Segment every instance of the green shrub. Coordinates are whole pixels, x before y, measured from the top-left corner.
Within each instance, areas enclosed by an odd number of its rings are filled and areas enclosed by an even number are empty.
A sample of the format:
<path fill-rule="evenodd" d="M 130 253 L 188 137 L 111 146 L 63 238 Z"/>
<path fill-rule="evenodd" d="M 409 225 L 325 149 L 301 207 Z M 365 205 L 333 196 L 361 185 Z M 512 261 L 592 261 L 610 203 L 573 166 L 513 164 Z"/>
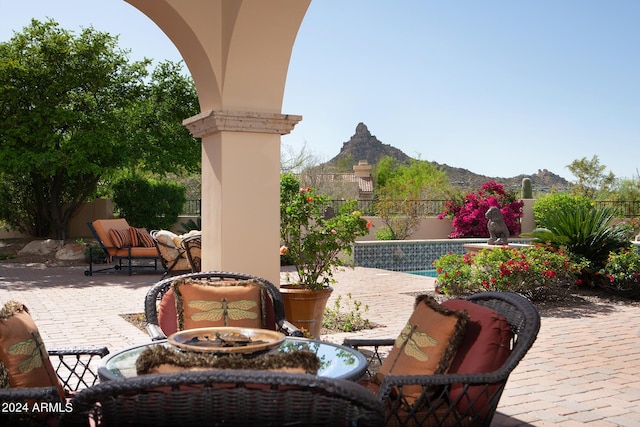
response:
<path fill-rule="evenodd" d="M 610 252 L 614 252 L 631 245 L 623 226 L 612 226 L 611 222 L 616 211 L 607 207 L 593 207 L 581 204 L 571 206 L 567 204 L 553 209 L 546 212 L 544 220 L 546 227 L 542 228 L 537 228 L 530 233 L 521 235 L 534 238 L 534 243 L 545 245 L 557 249 L 563 249 L 579 258 L 587 258 L 591 264 L 591 271 L 596 271 L 603 267 L 606 262 Z"/>
<path fill-rule="evenodd" d="M 538 299 L 542 297 L 552 288 L 557 288 L 573 286 L 586 262 L 577 262 L 565 253 L 551 251 L 539 246 L 532 246 L 518 249 L 503 247 L 482 250 L 476 255 L 465 254 L 461 255 L 449 254 L 445 255 L 434 262 L 438 275 L 436 281 L 439 290 L 447 294 L 461 295 L 486 291 L 509 291 L 518 293 L 532 299 Z"/>
<path fill-rule="evenodd" d="M 186 201 L 186 191 L 185 187 L 173 182 L 162 182 L 155 180 L 136 177 L 122 179 L 113 184 L 113 200 L 120 217 L 125 218 L 130 225 L 137 227 L 144 227 L 149 230 L 156 229 L 170 229 L 175 225 Z"/>
<path fill-rule="evenodd" d="M 396 240 L 396 236 L 391 228 L 387 226 L 384 226 L 378 230 L 375 231 L 374 234 L 377 240 Z"/>
<path fill-rule="evenodd" d="M 352 294 L 347 294 L 348 300 L 345 306 L 346 312 L 342 311 L 342 297 L 340 294 L 335 300 L 333 306 L 326 307 L 323 316 L 322 326 L 327 329 L 348 332 L 353 332 L 365 329 L 369 329 L 371 325 L 370 321 L 361 315 L 370 309 L 367 305 L 362 306 L 362 302 L 352 299 Z"/>
<path fill-rule="evenodd" d="M 583 208 L 591 208 L 593 204 L 592 200 L 583 196 L 575 196 L 565 193 L 553 193 L 537 199 L 532 208 L 537 228 L 547 228 L 547 217 L 554 212 L 568 210 Z"/>
<path fill-rule="evenodd" d="M 496 291 L 510 291 L 522 294 L 530 298 L 538 298 L 545 295 L 550 288 L 565 288 L 575 285 L 582 270 L 587 264 L 586 260 L 576 262 L 571 255 L 558 251 L 551 251 L 539 246 L 532 246 L 519 249 L 512 249 L 504 248 L 481 251 L 475 258 L 476 273 L 475 280 L 479 280 L 485 289 Z"/>
<path fill-rule="evenodd" d="M 433 263 L 437 273 L 437 283 L 439 291 L 451 295 L 460 295 L 468 293 L 472 293 L 482 290 L 479 284 L 474 284 L 472 280 L 472 274 L 473 256 L 467 254 L 461 255 L 457 254 L 451 253 L 443 255 Z"/>
<path fill-rule="evenodd" d="M 640 296 L 640 256 L 636 250 L 622 249 L 622 250 L 610 253 L 605 267 L 600 270 L 598 274 L 603 275 L 602 286 L 618 294 L 638 299 Z"/>

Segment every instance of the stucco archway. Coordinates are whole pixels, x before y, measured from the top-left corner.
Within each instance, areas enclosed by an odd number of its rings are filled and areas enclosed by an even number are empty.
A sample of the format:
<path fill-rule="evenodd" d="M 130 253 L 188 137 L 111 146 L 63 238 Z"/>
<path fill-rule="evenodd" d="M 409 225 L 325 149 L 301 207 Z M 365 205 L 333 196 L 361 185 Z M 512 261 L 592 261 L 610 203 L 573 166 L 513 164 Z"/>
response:
<path fill-rule="evenodd" d="M 300 25 L 311 0 L 125 0 L 153 20 L 177 47 L 193 77 L 199 97 L 201 113 L 183 122 L 195 137 L 202 137 L 202 196 L 203 270 L 223 270 L 255 274 L 279 284 L 279 198 L 280 136 L 290 132 L 301 117 L 281 114 L 281 110 L 287 71 L 292 48 Z"/>

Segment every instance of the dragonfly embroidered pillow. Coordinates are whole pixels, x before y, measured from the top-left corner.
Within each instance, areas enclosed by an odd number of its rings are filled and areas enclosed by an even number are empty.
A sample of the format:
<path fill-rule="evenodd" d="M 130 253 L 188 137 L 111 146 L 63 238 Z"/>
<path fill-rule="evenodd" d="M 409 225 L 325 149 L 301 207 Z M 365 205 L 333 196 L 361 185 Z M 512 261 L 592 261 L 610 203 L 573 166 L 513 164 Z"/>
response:
<path fill-rule="evenodd" d="M 0 360 L 4 366 L 5 372 L 9 380 L 9 386 L 17 388 L 30 387 L 47 387 L 54 386 L 58 388 L 62 400 L 64 396 L 64 390 L 60 384 L 36 325 L 25 306 L 19 302 L 9 301 L 0 309 Z"/>
<path fill-rule="evenodd" d="M 238 280 L 212 281 L 192 279 L 181 279 L 174 282 L 173 287 L 175 298 L 179 330 L 209 327 L 221 327 L 225 326 L 253 328 L 274 329 L 275 325 L 274 315 L 268 313 L 273 311 L 273 307 L 265 290 L 259 280 Z"/>
<path fill-rule="evenodd" d="M 464 312 L 452 311 L 442 306 L 429 295 L 421 295 L 416 298 L 415 308 L 404 328 L 396 340 L 392 349 L 380 368 L 377 378 L 380 382 L 385 375 L 426 375 L 437 374 L 446 372 L 464 336 L 468 315 Z M 404 395 L 411 400 L 412 394 L 416 399 L 420 394 L 422 389 L 419 385 L 412 387 L 404 387 Z"/>

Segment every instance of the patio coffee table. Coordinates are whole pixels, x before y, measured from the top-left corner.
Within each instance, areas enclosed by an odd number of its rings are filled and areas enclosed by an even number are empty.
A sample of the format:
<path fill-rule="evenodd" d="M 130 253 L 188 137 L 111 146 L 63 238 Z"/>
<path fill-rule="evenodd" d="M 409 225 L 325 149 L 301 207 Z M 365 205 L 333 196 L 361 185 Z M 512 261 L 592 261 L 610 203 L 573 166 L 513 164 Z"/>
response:
<path fill-rule="evenodd" d="M 307 350 L 315 353 L 320 360 L 321 365 L 317 375 L 323 377 L 357 380 L 364 371 L 367 365 L 366 358 L 359 352 L 351 348 L 336 344 L 322 341 L 295 337 L 286 337 L 281 346 L 271 351 L 286 352 L 291 352 L 299 350 Z M 97 370 L 101 381 L 118 379 L 137 376 L 136 369 L 136 360 L 145 349 L 152 346 L 161 345 L 170 346 L 165 339 L 131 347 L 109 355 L 101 360 L 101 364 Z"/>

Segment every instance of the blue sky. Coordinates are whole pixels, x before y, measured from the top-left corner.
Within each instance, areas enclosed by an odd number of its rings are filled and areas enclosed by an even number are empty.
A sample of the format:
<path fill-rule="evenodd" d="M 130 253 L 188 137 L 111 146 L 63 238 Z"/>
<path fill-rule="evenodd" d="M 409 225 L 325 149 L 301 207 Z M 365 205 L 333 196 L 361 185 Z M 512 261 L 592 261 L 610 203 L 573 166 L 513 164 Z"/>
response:
<path fill-rule="evenodd" d="M 618 177 L 638 177 L 640 154 L 640 54 L 637 48 L 640 38 L 640 2 L 633 0 L 439 1 L 431 0 L 313 0 L 298 34 L 291 60 L 282 112 L 303 115 L 303 120 L 282 142 L 298 150 L 304 143 L 322 162 L 336 155 L 362 121 L 381 142 L 397 147 L 410 156 L 462 168 L 488 176 L 509 177 L 546 169 L 570 180 L 574 178 L 566 167 L 572 160 L 598 155 L 601 164 Z M 71 31 L 88 25 L 120 37 L 120 46 L 132 50 L 132 59 L 180 60 L 179 53 L 153 22 L 122 0 L 23 0 L 0 4 L 0 41 L 6 41 L 33 18 L 52 18 Z"/>

